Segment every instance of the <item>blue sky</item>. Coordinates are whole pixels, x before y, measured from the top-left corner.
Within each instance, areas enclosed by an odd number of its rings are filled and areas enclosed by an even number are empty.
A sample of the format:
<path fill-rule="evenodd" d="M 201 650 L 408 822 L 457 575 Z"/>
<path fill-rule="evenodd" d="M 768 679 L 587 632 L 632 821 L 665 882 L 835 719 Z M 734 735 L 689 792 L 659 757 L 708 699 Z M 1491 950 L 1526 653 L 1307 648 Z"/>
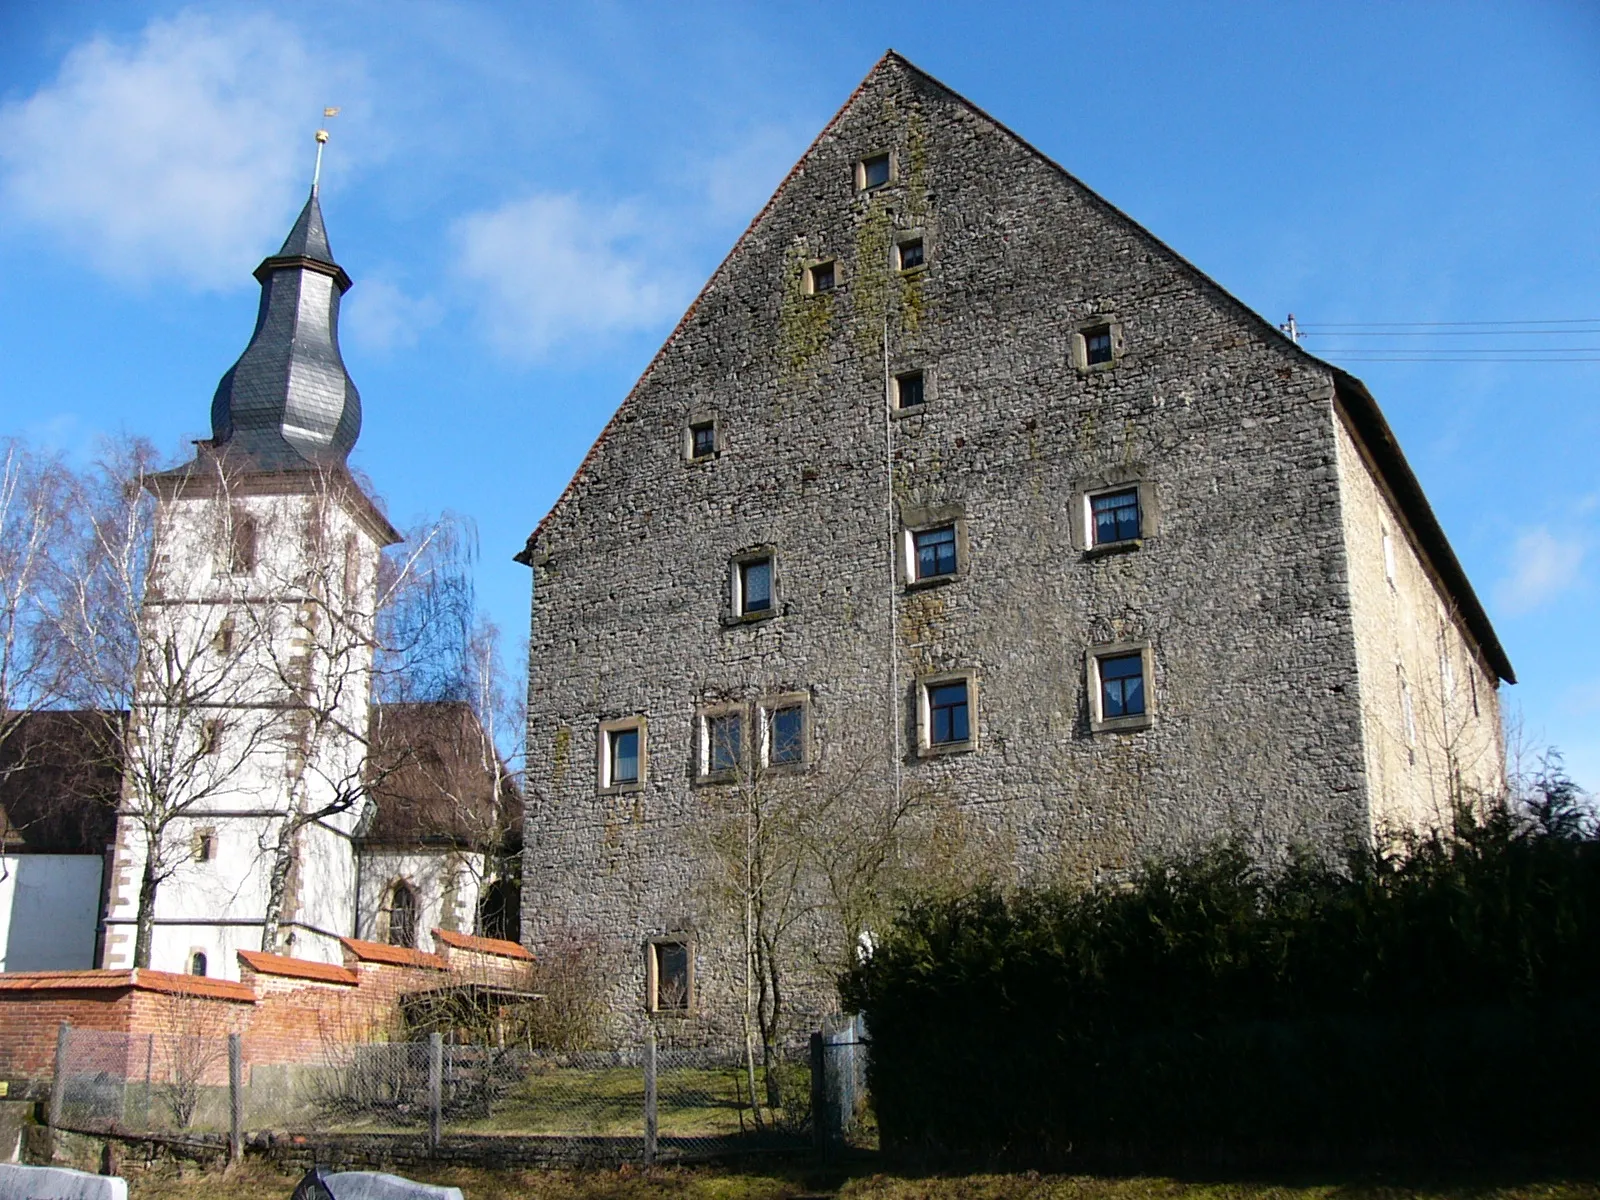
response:
<path fill-rule="evenodd" d="M 1263 315 L 1318 326 L 1359 323 L 1583 321 L 1590 325 L 1412 326 L 1403 337 L 1308 336 L 1307 347 L 1363 377 L 1381 402 L 1523 680 L 1504 695 L 1535 743 L 1561 746 L 1581 784 L 1600 787 L 1600 341 L 1600 6 L 1589 0 L 1517 4 L 809 4 L 81 3 L 0 4 L 0 434 L 17 433 L 85 459 L 102 433 L 139 432 L 175 449 L 207 432 L 210 393 L 249 338 L 258 291 L 249 271 L 280 242 L 304 197 L 321 107 L 339 104 L 322 192 L 334 250 L 356 281 L 344 311 L 345 359 L 364 397 L 366 423 L 356 454 L 401 523 L 447 508 L 475 518 L 481 535 L 480 597 L 514 641 L 527 624 L 529 578 L 511 559 L 678 316 L 790 165 L 885 48 L 893 46 L 1040 147 Z"/>

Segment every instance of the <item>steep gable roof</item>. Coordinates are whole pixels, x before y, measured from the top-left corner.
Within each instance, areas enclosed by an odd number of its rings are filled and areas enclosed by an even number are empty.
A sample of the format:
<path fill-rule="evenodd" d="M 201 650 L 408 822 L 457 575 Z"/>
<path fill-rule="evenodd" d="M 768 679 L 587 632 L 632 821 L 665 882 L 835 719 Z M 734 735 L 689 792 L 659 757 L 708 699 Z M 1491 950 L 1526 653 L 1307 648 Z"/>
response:
<path fill-rule="evenodd" d="M 874 82 L 890 71 L 903 71 L 960 106 L 1061 178 L 1104 215 L 1126 228 L 1183 270 L 1214 299 L 1281 352 L 1327 373 L 1334 386 L 1334 398 L 1350 418 L 1350 423 L 1409 528 L 1420 553 L 1493 670 L 1502 680 L 1515 683 L 1515 673 L 1490 621 L 1370 391 L 1356 377 L 1308 353 L 1165 243 L 1001 122 L 891 49 L 887 51 L 813 140 L 716 269 L 587 452 L 574 475 L 513 560 L 534 566 L 539 540 L 554 519 L 572 503 L 602 447 L 617 428 L 638 392 L 660 367 L 704 303 L 817 150 Z"/>

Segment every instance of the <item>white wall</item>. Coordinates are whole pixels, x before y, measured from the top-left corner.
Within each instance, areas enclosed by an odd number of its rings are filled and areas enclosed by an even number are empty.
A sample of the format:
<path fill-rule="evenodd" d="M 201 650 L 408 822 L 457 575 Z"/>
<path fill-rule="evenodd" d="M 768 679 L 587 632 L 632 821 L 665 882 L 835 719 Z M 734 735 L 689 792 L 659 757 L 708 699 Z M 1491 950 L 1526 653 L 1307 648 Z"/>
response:
<path fill-rule="evenodd" d="M 0 971 L 74 970 L 93 968 L 103 860 L 96 855 L 0 855 Z"/>

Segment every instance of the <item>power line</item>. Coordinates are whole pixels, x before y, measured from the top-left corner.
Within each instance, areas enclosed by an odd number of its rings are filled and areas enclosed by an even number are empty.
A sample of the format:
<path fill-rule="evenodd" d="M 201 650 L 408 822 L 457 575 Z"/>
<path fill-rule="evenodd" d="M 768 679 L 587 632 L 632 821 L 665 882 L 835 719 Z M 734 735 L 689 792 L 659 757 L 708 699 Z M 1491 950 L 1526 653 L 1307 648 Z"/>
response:
<path fill-rule="evenodd" d="M 1387 322 L 1373 321 L 1340 323 L 1321 322 L 1299 325 L 1300 330 L 1329 329 L 1372 329 L 1437 328 L 1478 326 L 1485 327 L 1529 325 L 1567 325 L 1600 324 L 1600 317 L 1590 318 L 1551 318 L 1536 320 L 1458 321 L 1438 322 Z"/>
<path fill-rule="evenodd" d="M 1600 362 L 1600 357 L 1571 357 L 1567 358 L 1543 357 L 1475 357 L 1371 356 L 1351 356 L 1339 355 L 1329 352 L 1341 362 L 1356 362 L 1435 363 L 1581 363 Z"/>
<path fill-rule="evenodd" d="M 1524 328 L 1508 329 L 1443 329 L 1431 331 L 1419 330 L 1342 330 L 1335 332 L 1318 332 L 1316 327 L 1300 327 L 1299 335 L 1326 338 L 1372 337 L 1387 338 L 1421 337 L 1426 338 L 1550 335 L 1566 337 L 1600 333 L 1600 323 L 1591 328 L 1553 329 Z"/>

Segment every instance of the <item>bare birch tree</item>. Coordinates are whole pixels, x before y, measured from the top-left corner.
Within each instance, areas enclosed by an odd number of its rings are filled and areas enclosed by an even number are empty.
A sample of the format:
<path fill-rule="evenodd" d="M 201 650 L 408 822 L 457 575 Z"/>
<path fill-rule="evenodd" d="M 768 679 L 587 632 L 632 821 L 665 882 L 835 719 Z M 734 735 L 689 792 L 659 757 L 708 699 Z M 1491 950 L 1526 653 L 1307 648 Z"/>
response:
<path fill-rule="evenodd" d="M 195 810 L 234 787 L 240 772 L 263 748 L 282 744 L 282 695 L 270 678 L 247 667 L 260 656 L 253 623 L 239 619 L 251 602 L 249 580 L 238 568 L 247 538 L 230 498 L 233 482 L 220 463 L 196 467 L 197 476 L 188 482 L 159 470 L 153 446 L 138 440 L 111 444 L 77 489 L 74 556 L 52 624 L 69 681 L 66 693 L 90 715 L 96 754 L 122 771 L 121 818 L 133 830 L 141 860 L 133 965 L 149 966 L 158 890 L 192 854 L 180 833 Z M 184 520 L 157 496 L 186 482 L 207 488 L 217 499 L 199 519 Z"/>
<path fill-rule="evenodd" d="M 421 526 L 369 568 L 352 559 L 352 544 L 335 518 L 353 481 L 333 472 L 317 475 L 301 556 L 279 559 L 281 576 L 267 582 L 279 594 L 295 598 L 292 637 L 264 627 L 260 643 L 268 649 L 271 672 L 296 702 L 289 724 L 294 752 L 290 797 L 283 817 L 264 835 L 262 849 L 269 862 L 267 901 L 261 946 L 277 952 L 286 898 L 300 833 L 309 826 L 366 806 L 385 780 L 418 761 L 417 745 L 384 736 L 385 707 L 373 700 L 464 687 L 460 677 L 472 626 L 472 530 L 459 519 L 447 518 Z"/>
<path fill-rule="evenodd" d="M 61 697 L 62 666 L 51 631 L 50 600 L 62 580 L 64 555 L 71 514 L 70 475 L 59 459 L 35 453 L 17 439 L 0 441 L 0 759 L 6 772 L 27 767 L 23 756 L 5 751 L 31 714 L 54 705 Z M 0 828 L 0 845 L 5 842 L 5 828 Z M 9 818 L 1 811 L 0 823 Z"/>

